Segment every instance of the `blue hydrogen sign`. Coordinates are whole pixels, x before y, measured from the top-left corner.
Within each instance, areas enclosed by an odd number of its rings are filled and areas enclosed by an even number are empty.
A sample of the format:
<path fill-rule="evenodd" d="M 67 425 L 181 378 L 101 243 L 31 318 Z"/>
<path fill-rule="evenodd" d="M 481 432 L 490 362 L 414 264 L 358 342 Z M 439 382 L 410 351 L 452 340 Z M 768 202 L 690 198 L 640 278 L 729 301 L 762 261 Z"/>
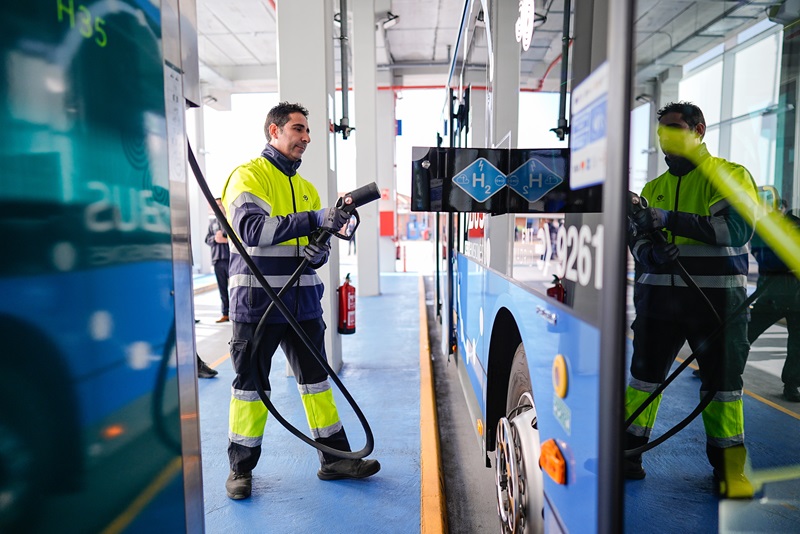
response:
<path fill-rule="evenodd" d="M 530 202 L 534 202 L 540 199 L 546 194 L 564 181 L 562 177 L 556 174 L 545 165 L 535 158 L 531 158 L 511 173 L 506 178 L 506 182 L 509 187 L 521 196 Z"/>
<path fill-rule="evenodd" d="M 461 171 L 454 177 L 453 182 L 462 189 L 472 198 L 478 202 L 484 202 L 489 198 L 502 189 L 506 184 L 506 178 L 503 173 L 484 158 L 479 158 Z"/>

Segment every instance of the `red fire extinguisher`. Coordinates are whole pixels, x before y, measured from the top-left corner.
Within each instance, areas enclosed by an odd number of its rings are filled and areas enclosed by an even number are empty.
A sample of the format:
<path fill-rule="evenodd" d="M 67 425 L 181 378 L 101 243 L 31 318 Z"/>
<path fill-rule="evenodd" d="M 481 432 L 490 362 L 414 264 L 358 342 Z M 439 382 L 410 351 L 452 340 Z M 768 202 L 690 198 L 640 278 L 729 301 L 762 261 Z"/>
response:
<path fill-rule="evenodd" d="M 554 279 L 553 281 L 554 285 L 546 290 L 547 296 L 554 298 L 560 302 L 565 302 L 566 296 L 566 290 L 558 276 L 553 275 Z"/>
<path fill-rule="evenodd" d="M 341 334 L 351 334 L 355 333 L 356 327 L 356 288 L 350 284 L 349 272 L 345 278 L 344 283 L 337 289 L 338 297 L 338 332 Z"/>

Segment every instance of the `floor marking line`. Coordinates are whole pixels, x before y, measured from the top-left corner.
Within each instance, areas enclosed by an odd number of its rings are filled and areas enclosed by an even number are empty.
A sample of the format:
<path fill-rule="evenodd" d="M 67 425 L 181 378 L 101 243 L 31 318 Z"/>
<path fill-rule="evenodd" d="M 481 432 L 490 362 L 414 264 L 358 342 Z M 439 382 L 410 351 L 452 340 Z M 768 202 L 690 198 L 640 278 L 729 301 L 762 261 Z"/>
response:
<path fill-rule="evenodd" d="M 444 495 L 443 474 L 441 468 L 440 447 L 433 378 L 433 368 L 430 350 L 424 282 L 423 277 L 419 276 L 419 298 L 420 332 L 419 340 L 420 354 L 420 462 L 421 466 L 420 503 L 420 534 L 437 534 L 447 532 L 446 519 L 446 503 Z"/>
<path fill-rule="evenodd" d="M 125 530 L 142 511 L 153 499 L 174 477 L 181 470 L 182 464 L 182 457 L 175 457 L 159 474 L 133 501 L 128 507 L 101 532 L 101 534 L 116 534 Z"/>
<path fill-rule="evenodd" d="M 216 360 L 208 366 L 212 367 L 210 368 L 215 368 L 221 364 L 225 361 L 230 358 L 230 353 L 226 353 L 225 355 Z"/>

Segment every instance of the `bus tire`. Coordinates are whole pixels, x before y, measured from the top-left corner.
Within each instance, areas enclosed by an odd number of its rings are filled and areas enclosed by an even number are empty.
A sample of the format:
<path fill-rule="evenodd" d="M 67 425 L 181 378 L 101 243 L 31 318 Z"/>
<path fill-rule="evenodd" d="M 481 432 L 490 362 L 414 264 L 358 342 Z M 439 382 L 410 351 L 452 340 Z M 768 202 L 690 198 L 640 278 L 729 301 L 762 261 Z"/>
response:
<path fill-rule="evenodd" d="M 508 534 L 537 534 L 544 531 L 543 512 L 544 499 L 542 474 L 539 465 L 540 446 L 536 411 L 533 398 L 527 360 L 523 344 L 519 344 L 515 352 L 510 371 L 506 403 L 506 416 L 501 418 L 497 425 L 496 470 L 496 483 L 498 511 L 502 532 Z"/>
<path fill-rule="evenodd" d="M 41 517 L 40 512 L 54 493 L 75 490 L 79 484 L 83 464 L 77 403 L 72 388 L 72 383 L 57 346 L 42 332 L 12 317 L 0 315 L 0 337 L 5 343 L 4 350 L 15 357 L 6 360 L 0 376 L 0 476 L 0 532 L 33 532 Z"/>
<path fill-rule="evenodd" d="M 44 451 L 42 446 L 35 441 L 54 437 L 43 436 L 38 427 L 40 413 L 32 413 L 35 409 L 47 409 L 40 401 L 46 398 L 43 393 L 31 397 L 31 389 L 22 376 L 7 370 L 3 373 L 5 378 L 0 381 L 0 406 L 4 407 L 0 412 L 0 495 L 4 495 L 0 502 L 0 532 L 21 532 L 31 528 L 36 519 L 35 508 L 45 501 L 41 486 L 46 473 L 42 469 L 41 455 Z M 31 411 L 32 404 L 40 404 Z"/>
<path fill-rule="evenodd" d="M 516 408 L 523 394 L 532 392 L 531 382 L 529 374 L 528 364 L 525 349 L 521 342 L 515 352 L 510 371 L 506 403 L 506 408 L 505 413 L 507 417 L 512 410 Z"/>

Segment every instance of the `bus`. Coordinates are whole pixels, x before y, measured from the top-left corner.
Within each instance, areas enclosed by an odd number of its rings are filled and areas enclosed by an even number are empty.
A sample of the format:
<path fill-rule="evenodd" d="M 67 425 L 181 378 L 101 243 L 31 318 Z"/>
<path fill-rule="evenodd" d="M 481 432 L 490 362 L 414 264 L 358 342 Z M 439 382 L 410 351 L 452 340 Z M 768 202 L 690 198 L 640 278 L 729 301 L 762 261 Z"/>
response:
<path fill-rule="evenodd" d="M 677 374 L 664 391 L 652 437 L 671 436 L 644 454 L 645 479 L 624 479 L 625 392 L 632 352 L 633 290 L 638 267 L 629 250 L 629 209 L 646 183 L 668 170 L 657 138 L 658 110 L 669 102 L 691 101 L 705 111 L 707 151 L 748 168 L 760 192 L 750 220 L 756 242 L 765 243 L 793 272 L 798 270 L 800 235 L 782 216 L 800 208 L 800 186 L 795 158 L 799 138 L 797 115 L 800 11 L 794 3 L 690 3 L 674 1 L 615 0 L 502 3 L 467 1 L 444 99 L 442 126 L 435 146 L 414 148 L 412 158 L 412 211 L 431 212 L 436 246 L 435 303 L 442 331 L 440 353 L 453 357 L 486 466 L 495 470 L 498 518 L 502 532 L 791 532 L 800 524 L 800 407 L 783 388 L 781 368 L 797 351 L 788 340 L 800 302 L 795 294 L 781 319 L 751 344 L 744 372 L 743 408 L 748 462 L 744 472 L 753 488 L 752 496 L 731 495 L 715 479 L 706 457 L 705 436 L 698 409 L 700 381 L 690 368 Z M 759 265 L 749 254 L 748 294 L 758 303 Z M 682 347 L 670 371 L 693 366 L 690 347 Z M 558 111 L 536 106 L 546 92 L 557 96 Z M 792 273 L 786 283 L 798 283 Z"/>
<path fill-rule="evenodd" d="M 165 90 L 165 47 L 179 35 L 155 3 L 145 1 L 92 2 L 36 1 L 6 5 L 0 27 L 0 218 L 5 248 L 0 266 L 0 329 L 0 532 L 133 532 L 150 528 L 134 522 L 143 511 L 159 509 L 159 522 L 166 531 L 188 531 L 202 524 L 202 515 L 184 511 L 191 487 L 184 488 L 183 452 L 199 449 L 199 436 L 184 436 L 181 408 L 197 419 L 193 347 L 182 358 L 190 363 L 181 403 L 178 380 L 179 343 L 183 330 L 176 317 L 180 299 L 192 303 L 187 239 L 174 238 L 176 190 L 170 173 L 168 100 L 177 99 L 179 113 L 183 114 L 183 95 Z M 180 134 L 177 146 L 186 146 Z"/>

